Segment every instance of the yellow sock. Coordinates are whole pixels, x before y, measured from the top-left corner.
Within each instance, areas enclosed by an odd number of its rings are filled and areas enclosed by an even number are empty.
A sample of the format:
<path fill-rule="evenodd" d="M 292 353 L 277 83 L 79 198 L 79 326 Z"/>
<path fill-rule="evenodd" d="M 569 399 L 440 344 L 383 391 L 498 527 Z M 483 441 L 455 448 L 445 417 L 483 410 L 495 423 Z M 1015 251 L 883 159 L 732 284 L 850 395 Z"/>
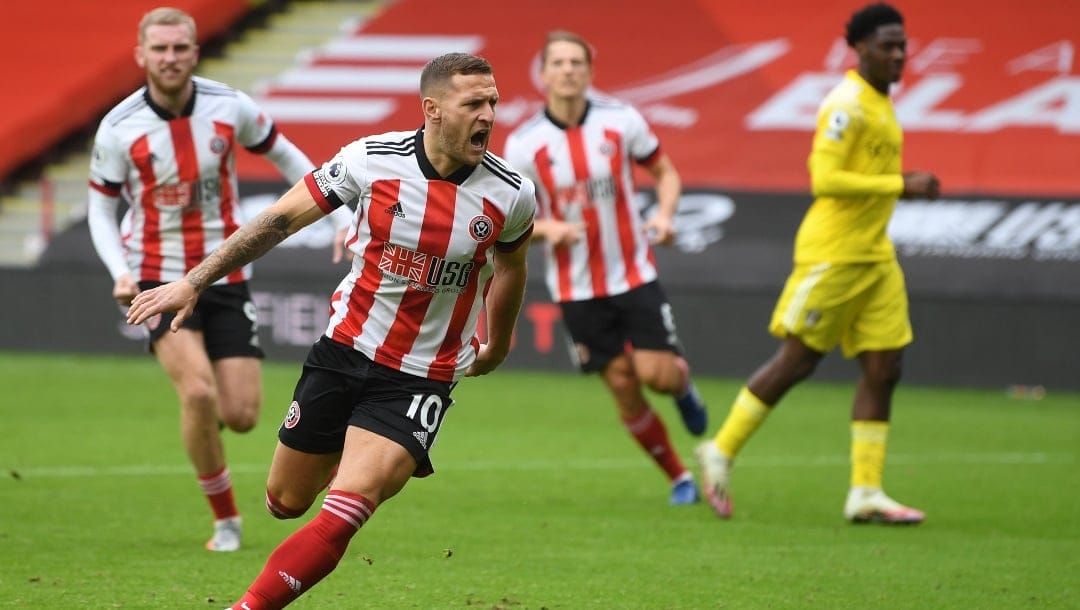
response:
<path fill-rule="evenodd" d="M 851 472 L 851 483 L 852 487 L 860 486 L 881 489 L 882 483 L 889 423 L 880 421 L 852 421 Z"/>
<path fill-rule="evenodd" d="M 768 414 L 772 411 L 771 407 L 752 394 L 747 387 L 743 386 L 736 398 L 727 417 L 715 438 L 715 444 L 723 455 L 730 459 L 734 458 L 748 439 L 760 426 Z"/>

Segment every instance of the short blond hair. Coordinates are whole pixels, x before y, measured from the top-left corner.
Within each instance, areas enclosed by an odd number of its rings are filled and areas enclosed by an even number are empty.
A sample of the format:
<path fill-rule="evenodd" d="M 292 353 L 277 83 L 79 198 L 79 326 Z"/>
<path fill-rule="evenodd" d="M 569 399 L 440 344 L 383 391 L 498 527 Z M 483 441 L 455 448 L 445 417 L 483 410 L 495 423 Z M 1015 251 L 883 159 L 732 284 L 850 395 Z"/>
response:
<path fill-rule="evenodd" d="M 197 33 L 195 20 L 191 15 L 180 9 L 172 7 L 159 7 L 150 11 L 143 16 L 139 24 L 138 33 L 138 40 L 139 44 L 144 43 L 146 38 L 146 32 L 149 26 L 156 25 L 185 25 L 190 31 L 193 41 L 197 41 Z"/>
<path fill-rule="evenodd" d="M 549 32 L 546 36 L 545 43 L 541 52 L 541 63 L 546 63 L 549 48 L 552 43 L 559 42 L 569 42 L 581 46 L 584 51 L 586 63 L 591 66 L 593 62 L 594 49 L 592 45 L 581 36 L 573 32 L 566 30 L 556 30 Z"/>

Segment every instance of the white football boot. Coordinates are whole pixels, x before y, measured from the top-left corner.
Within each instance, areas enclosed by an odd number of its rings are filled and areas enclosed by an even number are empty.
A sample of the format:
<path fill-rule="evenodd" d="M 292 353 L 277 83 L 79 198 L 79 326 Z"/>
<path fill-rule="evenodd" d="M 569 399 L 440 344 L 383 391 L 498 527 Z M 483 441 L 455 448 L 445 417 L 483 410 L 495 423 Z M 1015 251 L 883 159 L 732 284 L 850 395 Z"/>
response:
<path fill-rule="evenodd" d="M 214 525 L 214 535 L 206 544 L 207 550 L 222 552 L 230 552 L 239 550 L 241 543 L 241 517 L 237 516 L 223 519 L 215 520 Z"/>
<path fill-rule="evenodd" d="M 731 461 L 720 452 L 713 441 L 709 441 L 699 444 L 695 450 L 695 455 L 701 471 L 702 481 L 702 489 L 707 500 L 713 509 L 720 518 L 727 519 L 731 517 L 733 512 L 732 500 L 728 491 Z"/>
<path fill-rule="evenodd" d="M 925 512 L 903 505 L 890 498 L 879 488 L 861 487 L 853 487 L 849 492 L 844 509 L 844 518 L 853 523 L 912 524 L 921 523 L 925 518 Z"/>

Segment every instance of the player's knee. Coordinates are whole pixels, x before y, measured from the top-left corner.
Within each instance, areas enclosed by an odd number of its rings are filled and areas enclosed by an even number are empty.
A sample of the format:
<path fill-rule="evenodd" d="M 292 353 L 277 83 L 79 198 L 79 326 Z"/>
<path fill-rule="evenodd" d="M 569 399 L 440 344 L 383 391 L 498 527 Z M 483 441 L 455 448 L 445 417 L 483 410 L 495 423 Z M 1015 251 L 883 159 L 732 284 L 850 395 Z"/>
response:
<path fill-rule="evenodd" d="M 244 433 L 253 429 L 257 422 L 260 409 L 260 398 L 257 393 L 237 392 L 230 393 L 226 392 L 220 396 L 220 421 L 231 430 L 238 433 Z"/>
<path fill-rule="evenodd" d="M 613 359 L 605 364 L 601 369 L 604 380 L 613 390 L 620 390 L 635 387 L 641 382 L 630 359 L 624 356 L 620 356 Z"/>
<path fill-rule="evenodd" d="M 679 390 L 682 384 L 678 371 L 665 372 L 657 366 L 650 369 L 638 372 L 638 377 L 643 384 L 650 389 L 658 393 L 665 394 L 672 394 Z"/>
<path fill-rule="evenodd" d="M 182 403 L 196 409 L 213 409 L 216 404 L 216 394 L 213 385 L 200 380 L 196 380 L 185 384 L 180 388 Z"/>
<path fill-rule="evenodd" d="M 295 508 L 288 505 L 279 498 L 281 494 L 275 494 L 268 488 L 266 491 L 266 507 L 269 513 L 274 517 L 281 520 L 294 519 L 303 515 L 310 507 L 313 501 L 309 501 L 300 508 Z"/>
<path fill-rule="evenodd" d="M 253 409 L 247 409 L 242 411 L 234 413 L 222 414 L 221 420 L 223 424 L 231 430 L 238 433 L 243 433 L 248 432 L 254 428 L 257 422 L 257 411 Z"/>
<path fill-rule="evenodd" d="M 668 395 L 680 396 L 687 391 L 690 381 L 690 366 L 682 356 L 673 354 L 670 356 L 660 360 L 655 366 L 647 367 L 643 370 L 638 370 L 638 374 L 647 387 L 655 392 Z"/>
<path fill-rule="evenodd" d="M 632 392 L 636 390 L 640 381 L 634 374 L 622 374 L 618 373 L 614 374 L 605 374 L 605 380 L 611 391 L 617 395 L 623 395 Z"/>

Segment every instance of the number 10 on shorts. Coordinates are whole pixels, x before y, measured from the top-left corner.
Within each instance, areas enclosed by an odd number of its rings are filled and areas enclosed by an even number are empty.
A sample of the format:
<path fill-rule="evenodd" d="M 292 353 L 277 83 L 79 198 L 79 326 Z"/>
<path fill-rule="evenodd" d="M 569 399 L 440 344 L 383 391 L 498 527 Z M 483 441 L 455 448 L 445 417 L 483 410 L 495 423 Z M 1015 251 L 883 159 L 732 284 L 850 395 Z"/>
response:
<path fill-rule="evenodd" d="M 440 425 L 443 412 L 443 399 L 439 395 L 433 394 L 426 395 L 420 394 L 414 394 L 413 398 L 407 413 L 407 417 L 415 421 L 430 433 L 435 433 Z"/>

